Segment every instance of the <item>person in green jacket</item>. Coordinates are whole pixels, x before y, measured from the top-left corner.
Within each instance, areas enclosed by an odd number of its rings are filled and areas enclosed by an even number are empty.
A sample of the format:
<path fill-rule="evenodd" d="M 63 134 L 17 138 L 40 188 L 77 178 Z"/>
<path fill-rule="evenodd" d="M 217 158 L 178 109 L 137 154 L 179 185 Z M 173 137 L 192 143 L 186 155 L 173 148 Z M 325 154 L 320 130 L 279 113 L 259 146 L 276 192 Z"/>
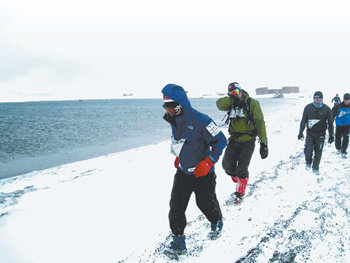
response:
<path fill-rule="evenodd" d="M 228 89 L 228 96 L 226 96 L 217 100 L 216 104 L 219 110 L 226 111 L 228 115 L 226 121 L 229 125 L 229 132 L 230 136 L 228 145 L 225 151 L 222 163 L 225 173 L 232 177 L 233 182 L 237 183 L 235 195 L 234 199 L 234 203 L 238 204 L 242 201 L 244 196 L 249 177 L 248 167 L 255 147 L 256 136 L 258 136 L 260 140 L 260 154 L 262 159 L 265 159 L 268 155 L 268 151 L 266 130 L 264 118 L 259 102 L 249 96 L 247 92 L 241 88 L 239 83 L 235 82 L 229 84 Z"/>

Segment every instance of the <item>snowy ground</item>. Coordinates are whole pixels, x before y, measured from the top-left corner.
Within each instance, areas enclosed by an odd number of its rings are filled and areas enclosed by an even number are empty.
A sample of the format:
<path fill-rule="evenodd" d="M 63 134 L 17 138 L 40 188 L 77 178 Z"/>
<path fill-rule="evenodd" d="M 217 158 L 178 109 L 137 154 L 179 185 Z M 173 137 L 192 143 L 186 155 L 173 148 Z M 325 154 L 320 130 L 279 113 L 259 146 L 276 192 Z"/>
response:
<path fill-rule="evenodd" d="M 168 215 L 168 205 L 174 172 L 173 158 L 169 153 L 169 140 L 161 143 L 83 161 L 0 181 L 0 263 L 109 262 L 168 262 L 166 258 L 157 252 L 169 236 Z M 303 142 L 296 140 L 300 118 L 306 102 L 295 100 L 292 105 L 266 115 L 270 155 L 265 161 L 260 159 L 257 146 L 250 167 L 250 177 L 245 201 L 238 206 L 232 204 L 233 182 L 222 170 L 221 161 L 216 165 L 218 198 L 224 215 L 224 229 L 220 239 L 213 241 L 206 238 L 209 228 L 208 222 L 201 214 L 192 197 L 187 211 L 188 225 L 185 231 L 190 254 L 181 259 L 185 262 L 350 262 L 350 162 L 335 153 L 334 144 L 325 146 L 320 167 L 320 176 L 304 169 Z"/>

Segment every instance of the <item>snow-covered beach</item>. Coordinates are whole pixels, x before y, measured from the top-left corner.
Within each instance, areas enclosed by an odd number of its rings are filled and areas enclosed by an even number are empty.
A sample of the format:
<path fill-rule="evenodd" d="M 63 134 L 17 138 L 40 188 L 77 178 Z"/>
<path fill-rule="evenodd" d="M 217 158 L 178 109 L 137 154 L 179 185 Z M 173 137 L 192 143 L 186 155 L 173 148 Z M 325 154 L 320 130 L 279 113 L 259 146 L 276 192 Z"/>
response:
<path fill-rule="evenodd" d="M 168 205 L 174 172 L 173 157 L 169 152 L 170 141 L 159 143 L 48 169 L 0 181 L 0 262 L 11 263 L 36 262 L 167 262 L 167 258 L 157 252 L 161 243 L 165 241 L 170 232 L 168 224 Z M 334 144 L 325 146 L 320 167 L 320 176 L 305 170 L 303 142 L 296 140 L 303 108 L 308 101 L 301 99 L 294 99 L 270 112 L 265 113 L 270 155 L 265 161 L 260 159 L 257 145 L 250 167 L 250 178 L 245 201 L 238 206 L 233 205 L 231 196 L 235 186 L 221 168 L 221 159 L 216 165 L 218 199 L 223 210 L 224 228 L 220 239 L 215 241 L 207 240 L 206 236 L 209 230 L 209 224 L 196 206 L 193 197 L 187 210 L 188 225 L 185 231 L 188 248 L 196 246 L 202 247 L 202 252 L 182 257 L 183 262 L 310 262 L 350 262 L 350 162 L 335 153 Z M 221 128 L 226 133 L 226 127 Z"/>

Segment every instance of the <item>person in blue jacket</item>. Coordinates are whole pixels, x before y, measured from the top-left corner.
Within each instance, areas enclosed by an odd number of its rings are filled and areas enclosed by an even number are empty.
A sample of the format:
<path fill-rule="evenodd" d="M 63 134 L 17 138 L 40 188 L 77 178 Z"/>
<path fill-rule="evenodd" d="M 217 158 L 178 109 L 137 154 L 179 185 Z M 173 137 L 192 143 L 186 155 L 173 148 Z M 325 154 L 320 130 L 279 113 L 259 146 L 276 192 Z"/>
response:
<path fill-rule="evenodd" d="M 350 95 L 349 93 L 345 93 L 343 98 L 343 102 L 337 105 L 332 108 L 333 118 L 335 118 L 336 127 L 335 140 L 335 146 L 337 150 L 341 153 L 343 157 L 346 157 L 349 142 L 350 124 Z"/>
<path fill-rule="evenodd" d="M 173 239 L 168 249 L 172 252 L 179 254 L 184 253 L 186 249 L 184 230 L 187 223 L 185 213 L 191 194 L 195 192 L 196 203 L 199 208 L 211 223 L 211 230 L 209 233 L 209 238 L 215 238 L 220 232 L 223 226 L 221 210 L 217 199 L 215 190 L 216 182 L 216 175 L 214 171 L 214 165 L 218 160 L 227 144 L 225 136 L 218 128 L 214 121 L 208 116 L 199 112 L 192 107 L 184 89 L 180 86 L 173 84 L 168 84 L 162 90 L 164 102 L 163 107 L 165 111 L 164 119 L 171 125 L 172 135 L 171 153 L 176 156 L 174 165 L 177 170 L 174 178 L 170 202 L 169 221 Z"/>

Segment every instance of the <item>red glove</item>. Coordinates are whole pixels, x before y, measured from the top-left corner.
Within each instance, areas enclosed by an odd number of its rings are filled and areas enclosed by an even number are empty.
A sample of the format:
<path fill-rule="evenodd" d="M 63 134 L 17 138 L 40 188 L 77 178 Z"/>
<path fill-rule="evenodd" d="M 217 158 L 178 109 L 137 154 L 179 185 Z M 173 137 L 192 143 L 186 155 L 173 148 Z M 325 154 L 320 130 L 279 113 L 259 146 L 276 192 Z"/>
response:
<path fill-rule="evenodd" d="M 177 156 L 174 162 L 174 165 L 176 169 L 179 167 L 179 160 Z"/>
<path fill-rule="evenodd" d="M 196 178 L 207 175 L 211 168 L 211 167 L 215 165 L 213 163 L 209 157 L 206 157 L 205 159 L 198 163 L 199 164 L 195 167 L 194 174 Z"/>

